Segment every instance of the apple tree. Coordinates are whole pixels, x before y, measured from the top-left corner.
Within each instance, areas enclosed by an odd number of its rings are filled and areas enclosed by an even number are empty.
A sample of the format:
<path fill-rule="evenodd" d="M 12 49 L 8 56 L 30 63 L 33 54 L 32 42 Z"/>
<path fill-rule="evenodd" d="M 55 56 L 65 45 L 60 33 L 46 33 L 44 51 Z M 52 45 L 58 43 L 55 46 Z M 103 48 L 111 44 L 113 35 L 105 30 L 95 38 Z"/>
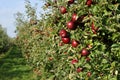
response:
<path fill-rule="evenodd" d="M 6 29 L 1 26 L 3 25 L 0 25 L 0 55 L 1 53 L 5 53 L 5 52 L 9 50 L 7 49 L 9 49 L 11 44 L 11 40 L 9 36 L 7 34 Z"/>
<path fill-rule="evenodd" d="M 32 67 L 33 65 L 33 71 L 38 75 L 41 80 L 90 80 L 111 80 L 119 80 L 120 78 L 120 68 L 119 70 L 120 64 L 119 65 L 120 59 L 120 6 L 120 1 L 118 0 L 45 0 L 45 4 L 42 8 L 46 11 L 41 15 L 41 19 L 37 19 L 37 17 L 35 13 L 36 10 L 30 6 L 30 3 L 26 5 L 27 10 L 26 11 L 27 16 L 27 20 L 22 19 L 22 17 L 18 17 L 18 23 L 21 23 L 18 25 L 18 42 L 22 48 L 23 52 L 23 54 L 26 58 L 28 62 Z"/>

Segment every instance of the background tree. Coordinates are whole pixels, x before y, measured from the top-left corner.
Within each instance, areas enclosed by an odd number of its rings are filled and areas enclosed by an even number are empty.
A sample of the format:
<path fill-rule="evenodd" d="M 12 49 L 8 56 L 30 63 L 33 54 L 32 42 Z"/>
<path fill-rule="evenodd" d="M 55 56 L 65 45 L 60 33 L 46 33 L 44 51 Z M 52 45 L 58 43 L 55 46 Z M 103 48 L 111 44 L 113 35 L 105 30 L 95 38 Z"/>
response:
<path fill-rule="evenodd" d="M 0 25 L 0 53 L 4 53 L 5 52 L 9 49 L 11 41 L 10 43 L 10 37 L 7 35 L 6 30 L 6 29 L 1 26 L 3 25 Z"/>

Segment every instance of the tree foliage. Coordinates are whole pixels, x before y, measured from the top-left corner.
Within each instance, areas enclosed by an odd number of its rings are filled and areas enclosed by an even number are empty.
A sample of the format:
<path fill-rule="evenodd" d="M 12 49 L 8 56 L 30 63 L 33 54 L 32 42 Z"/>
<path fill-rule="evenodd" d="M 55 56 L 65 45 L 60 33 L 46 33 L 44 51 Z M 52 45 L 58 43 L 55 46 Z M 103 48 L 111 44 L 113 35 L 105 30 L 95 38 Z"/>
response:
<path fill-rule="evenodd" d="M 17 39 L 18 43 L 21 47 L 23 54 L 31 66 L 33 66 L 34 70 L 33 71 L 39 76 L 41 80 L 89 80 L 87 79 L 94 80 L 110 80 L 108 79 L 115 80 L 120 79 L 119 69 L 120 65 L 119 63 L 120 61 L 120 7 L 119 0 L 64 0 L 45 0 L 46 4 L 42 7 L 45 11 L 45 13 L 41 15 L 41 19 L 37 19 L 37 18 L 34 7 L 31 7 L 30 3 L 25 4 L 27 5 L 26 10 L 27 18 L 25 21 L 25 17 L 22 18 L 18 16 L 17 19 L 17 27 L 18 35 Z M 74 48 L 71 40 L 75 40 L 79 42 L 78 46 Z M 67 31 L 68 36 L 63 36 L 63 32 L 61 35 L 60 32 L 63 29 Z M 75 12 L 76 16 L 74 20 L 72 16 Z M 76 28 L 70 28 L 74 26 Z M 69 37 L 70 41 L 67 41 Z M 64 6 L 64 9 L 60 9 L 63 8 Z M 74 2 L 69 2 L 72 1 Z"/>
<path fill-rule="evenodd" d="M 10 39 L 6 32 L 6 29 L 3 28 L 1 24 L 0 26 L 0 53 L 6 52 L 9 48 L 10 44 Z"/>

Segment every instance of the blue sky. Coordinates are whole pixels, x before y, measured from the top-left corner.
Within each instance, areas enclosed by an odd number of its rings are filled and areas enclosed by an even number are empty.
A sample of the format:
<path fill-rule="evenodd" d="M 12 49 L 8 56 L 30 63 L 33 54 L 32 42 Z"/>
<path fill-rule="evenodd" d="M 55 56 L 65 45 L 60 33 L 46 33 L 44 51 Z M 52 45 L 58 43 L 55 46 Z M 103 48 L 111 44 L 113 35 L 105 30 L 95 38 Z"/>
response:
<path fill-rule="evenodd" d="M 24 13 L 25 9 L 24 7 L 25 5 L 25 0 L 0 0 L 0 23 L 2 26 L 3 27 L 7 29 L 7 32 L 10 37 L 15 37 L 16 35 L 14 32 L 16 28 L 15 27 L 15 15 L 14 17 L 15 13 L 20 12 Z M 35 3 L 38 3 L 38 7 L 37 5 L 39 12 L 42 12 L 43 11 L 41 7 L 42 7 L 43 3 L 41 0 L 29 0 L 34 7 Z"/>

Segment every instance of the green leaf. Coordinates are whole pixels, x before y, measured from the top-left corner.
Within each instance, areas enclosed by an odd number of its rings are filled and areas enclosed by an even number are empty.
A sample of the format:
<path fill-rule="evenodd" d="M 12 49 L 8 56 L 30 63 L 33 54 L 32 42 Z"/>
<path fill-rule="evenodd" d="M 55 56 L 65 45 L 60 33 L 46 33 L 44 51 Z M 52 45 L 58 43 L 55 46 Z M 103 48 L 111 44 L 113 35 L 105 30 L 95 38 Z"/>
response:
<path fill-rule="evenodd" d="M 116 62 L 115 61 L 111 63 L 111 66 L 112 68 L 115 67 Z"/>
<path fill-rule="evenodd" d="M 91 69 L 91 66 L 89 64 L 85 64 L 84 67 L 88 68 L 86 69 Z"/>
<path fill-rule="evenodd" d="M 120 33 L 119 32 L 117 33 L 113 33 L 112 36 L 112 40 L 119 40 L 120 38 Z M 120 44 L 119 43 L 119 45 L 120 45 Z"/>
<path fill-rule="evenodd" d="M 117 44 L 118 43 L 114 44 L 110 47 L 112 48 L 116 48 L 120 47 L 120 44 L 119 43 Z"/>
<path fill-rule="evenodd" d="M 97 10 L 98 12 L 97 6 L 94 6 L 93 10 L 94 14 Z"/>
<path fill-rule="evenodd" d="M 55 76 L 56 75 L 52 75 L 49 77 L 50 78 L 46 80 L 53 80 Z"/>
<path fill-rule="evenodd" d="M 102 63 L 107 63 L 108 61 L 106 59 L 102 59 Z"/>

